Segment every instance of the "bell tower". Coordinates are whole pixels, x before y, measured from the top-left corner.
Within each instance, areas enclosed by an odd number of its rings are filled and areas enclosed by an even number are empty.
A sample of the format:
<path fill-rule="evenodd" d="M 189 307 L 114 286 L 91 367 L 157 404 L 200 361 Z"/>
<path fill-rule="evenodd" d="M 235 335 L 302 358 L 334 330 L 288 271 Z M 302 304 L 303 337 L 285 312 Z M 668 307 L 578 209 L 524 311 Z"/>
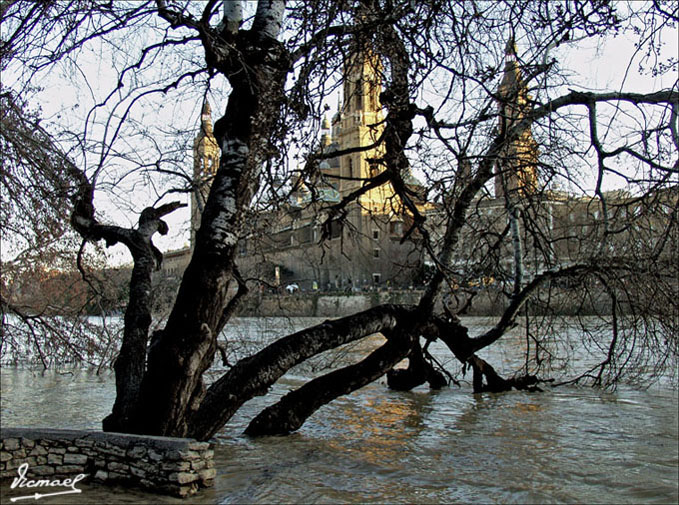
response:
<path fill-rule="evenodd" d="M 351 148 L 368 146 L 377 142 L 384 128 L 382 110 L 379 97 L 382 90 L 381 73 L 382 69 L 379 58 L 367 49 L 356 49 L 345 61 L 343 73 L 343 100 L 337 138 L 340 150 Z M 376 176 L 383 168 L 373 160 L 381 157 L 381 147 L 342 156 L 340 160 L 340 194 L 343 196 L 359 188 L 364 183 L 360 180 Z M 385 195 L 381 195 L 386 189 L 382 187 L 367 192 L 360 197 L 361 206 L 365 209 L 384 206 Z"/>
<path fill-rule="evenodd" d="M 202 106 L 200 130 L 194 141 L 193 150 L 193 187 L 191 199 L 191 248 L 193 249 L 196 233 L 200 225 L 202 212 L 207 198 L 212 180 L 218 168 L 221 151 L 214 136 L 211 115 L 211 108 L 207 99 Z"/>
<path fill-rule="evenodd" d="M 538 189 L 537 180 L 537 167 L 538 153 L 537 144 L 533 138 L 530 124 L 521 128 L 517 138 L 502 152 L 496 165 L 495 194 L 497 198 L 516 195 L 525 196 L 535 193 Z M 509 39 L 505 49 L 505 63 L 504 74 L 498 90 L 499 122 L 499 130 L 501 134 L 505 133 L 524 119 L 526 111 L 530 108 L 530 97 L 527 92 L 527 87 L 522 78 L 522 73 L 517 60 L 516 46 L 513 39 Z"/>

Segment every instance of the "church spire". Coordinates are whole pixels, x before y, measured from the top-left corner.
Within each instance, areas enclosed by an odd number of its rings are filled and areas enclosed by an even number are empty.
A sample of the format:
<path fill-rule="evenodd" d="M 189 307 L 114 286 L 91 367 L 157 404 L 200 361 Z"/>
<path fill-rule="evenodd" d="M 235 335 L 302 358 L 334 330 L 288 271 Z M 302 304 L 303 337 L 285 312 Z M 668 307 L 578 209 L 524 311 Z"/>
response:
<path fill-rule="evenodd" d="M 191 197 L 191 247 L 193 248 L 195 241 L 195 235 L 200 225 L 201 214 L 209 192 L 210 183 L 218 168 L 221 151 L 214 136 L 211 115 L 211 108 L 209 102 L 205 100 L 202 107 L 200 128 L 194 141 L 193 150 L 194 166 L 193 173 L 194 177 L 193 182 L 195 187 Z"/>
<path fill-rule="evenodd" d="M 331 125 L 326 113 L 323 118 L 321 125 L 321 147 L 325 148 L 329 146 L 332 142 Z"/>
<path fill-rule="evenodd" d="M 517 138 L 506 148 L 501 160 L 496 167 L 495 192 L 496 197 L 502 197 L 507 194 L 517 194 L 525 196 L 537 191 L 537 144 L 533 138 L 530 125 L 526 125 L 519 134 Z M 505 132 L 522 121 L 530 107 L 528 90 L 523 78 L 517 55 L 517 47 L 513 37 L 508 40 L 505 49 L 505 63 L 503 76 L 498 89 L 497 95 L 499 111 L 499 132 Z"/>
<path fill-rule="evenodd" d="M 201 132 L 206 135 L 213 133 L 213 129 L 211 117 L 211 108 L 208 100 L 206 99 L 203 105 L 201 115 Z"/>

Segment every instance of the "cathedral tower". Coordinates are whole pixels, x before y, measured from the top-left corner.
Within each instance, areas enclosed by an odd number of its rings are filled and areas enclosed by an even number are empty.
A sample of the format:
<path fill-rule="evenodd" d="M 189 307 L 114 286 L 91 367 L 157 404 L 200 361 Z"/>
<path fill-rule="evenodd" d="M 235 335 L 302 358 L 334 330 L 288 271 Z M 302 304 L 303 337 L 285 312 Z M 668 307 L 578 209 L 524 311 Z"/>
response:
<path fill-rule="evenodd" d="M 525 196 L 537 192 L 537 161 L 538 153 L 537 144 L 533 138 L 530 124 L 519 133 L 518 138 L 511 143 L 500 155 L 500 161 L 496 164 L 495 195 L 498 198 L 515 195 Z M 517 60 L 516 47 L 514 42 L 511 38 L 505 49 L 505 63 L 504 74 L 498 90 L 499 112 L 499 130 L 502 134 L 524 119 L 525 113 L 530 107 L 526 84 L 523 82 L 521 69 Z"/>
<path fill-rule="evenodd" d="M 365 49 L 355 51 L 345 62 L 343 74 L 343 104 L 336 131 L 336 136 L 340 150 L 371 145 L 377 142 L 383 131 L 383 116 L 379 96 L 382 90 L 381 81 L 381 66 L 378 58 Z M 373 160 L 381 157 L 383 146 L 343 156 L 340 160 L 340 193 L 342 197 L 359 188 L 363 183 L 360 179 L 367 179 L 382 171 L 383 167 Z M 385 186 L 369 191 L 360 197 L 360 202 L 363 209 L 382 211 L 387 197 Z"/>
<path fill-rule="evenodd" d="M 218 167 L 221 151 L 214 136 L 209 102 L 205 100 L 202 110 L 200 131 L 194 141 L 193 152 L 194 163 L 193 172 L 193 181 L 194 185 L 191 200 L 191 249 L 194 245 L 195 235 L 199 227 L 202 213 L 209 191 L 212 180 Z"/>

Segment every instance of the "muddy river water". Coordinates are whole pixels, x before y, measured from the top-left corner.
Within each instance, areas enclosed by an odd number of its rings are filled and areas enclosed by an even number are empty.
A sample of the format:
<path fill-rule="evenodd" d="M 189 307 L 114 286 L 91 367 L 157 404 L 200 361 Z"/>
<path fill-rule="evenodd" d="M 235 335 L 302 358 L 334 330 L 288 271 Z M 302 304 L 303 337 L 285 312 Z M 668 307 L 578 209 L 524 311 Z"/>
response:
<path fill-rule="evenodd" d="M 488 503 L 675 503 L 679 500 L 678 391 L 660 385 L 644 392 L 625 386 L 612 393 L 572 385 L 538 393 L 517 392 L 473 395 L 468 384 L 431 393 L 425 386 L 409 392 L 390 392 L 381 380 L 321 408 L 298 432 L 289 436 L 251 439 L 241 434 L 248 422 L 264 406 L 318 372 L 319 362 L 293 371 L 272 388 L 271 394 L 248 402 L 216 438 L 216 486 L 187 501 L 121 488 L 84 485 L 82 495 L 40 500 L 44 503 L 435 503 L 465 502 Z M 109 412 L 114 396 L 113 374 L 79 370 L 42 371 L 25 367 L 2 369 L 1 425 L 99 429 L 101 419 Z M 278 332 L 277 323 L 256 324 L 251 320 L 240 320 L 241 337 L 248 341 L 240 353 L 262 344 Z M 378 343 L 368 340 L 340 357 L 346 359 Z M 2 499 L 11 496 L 5 485 Z"/>

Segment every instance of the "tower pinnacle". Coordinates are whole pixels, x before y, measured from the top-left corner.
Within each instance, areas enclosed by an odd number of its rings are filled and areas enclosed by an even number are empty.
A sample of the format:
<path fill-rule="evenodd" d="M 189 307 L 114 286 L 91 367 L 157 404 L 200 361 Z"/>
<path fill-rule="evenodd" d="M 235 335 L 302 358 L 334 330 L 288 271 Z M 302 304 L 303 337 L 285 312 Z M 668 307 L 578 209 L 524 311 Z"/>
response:
<path fill-rule="evenodd" d="M 496 197 L 514 194 L 524 196 L 534 193 L 537 189 L 537 159 L 538 155 L 537 144 L 533 138 L 530 125 L 523 126 L 516 139 L 503 152 L 502 159 L 496 167 L 495 192 Z M 505 60 L 504 73 L 498 89 L 499 123 L 499 131 L 506 132 L 515 127 L 520 125 L 530 107 L 530 98 L 526 84 L 524 80 L 517 56 L 517 47 L 513 37 L 507 41 L 505 48 Z"/>
<path fill-rule="evenodd" d="M 201 115 L 201 131 L 205 134 L 212 134 L 213 130 L 212 122 L 211 117 L 211 108 L 209 103 L 206 99 L 203 105 Z"/>

